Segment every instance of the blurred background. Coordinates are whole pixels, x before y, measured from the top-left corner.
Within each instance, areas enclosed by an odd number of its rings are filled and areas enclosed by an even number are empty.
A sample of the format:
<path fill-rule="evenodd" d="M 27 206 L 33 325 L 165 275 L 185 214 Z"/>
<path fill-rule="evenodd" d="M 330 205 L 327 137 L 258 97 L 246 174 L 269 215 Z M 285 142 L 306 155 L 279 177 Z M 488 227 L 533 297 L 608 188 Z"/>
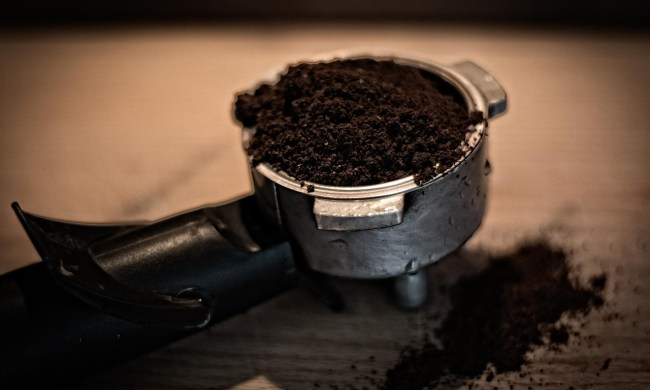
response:
<path fill-rule="evenodd" d="M 604 195 L 625 191 L 646 205 L 649 188 L 643 165 L 648 161 L 649 14 L 642 2 L 625 0 L 614 3 L 597 2 L 445 1 L 441 0 L 369 1 L 149 1 L 51 2 L 37 1 L 5 3 L 0 20 L 0 206 L 0 274 L 38 259 L 9 208 L 10 201 L 18 200 L 26 210 L 63 219 L 97 221 L 157 219 L 174 212 L 242 195 L 250 190 L 247 165 L 230 112 L 235 93 L 254 86 L 272 70 L 320 53 L 349 48 L 376 48 L 415 55 L 445 64 L 472 58 L 499 79 L 509 93 L 511 111 L 497 123 L 493 145 L 497 169 L 490 209 L 500 216 L 495 223 L 523 224 L 521 214 L 553 213 L 554 208 L 579 200 L 598 208 Z M 520 163 L 530 164 L 535 174 L 517 168 Z M 531 194 L 521 198 L 524 187 Z"/>
<path fill-rule="evenodd" d="M 621 316 L 639 316 L 638 325 L 598 322 L 593 327 L 605 346 L 598 353 L 574 347 L 561 365 L 545 367 L 549 379 L 598 388 L 642 388 L 648 384 L 648 313 L 641 311 L 648 297 L 625 286 L 647 285 L 650 226 L 650 29 L 650 14 L 642 1 L 624 0 L 613 2 L 561 1 L 340 0 L 158 1 L 5 1 L 0 17 L 0 275 L 39 260 L 9 205 L 17 200 L 26 211 L 60 219 L 91 222 L 154 220 L 191 208 L 223 202 L 251 191 L 247 162 L 242 149 L 240 129 L 230 115 L 236 93 L 251 88 L 286 65 L 322 53 L 351 48 L 407 53 L 446 65 L 469 58 L 489 71 L 508 92 L 509 112 L 490 123 L 491 174 L 488 213 L 480 230 L 466 245 L 471 249 L 501 250 L 550 226 L 562 226 L 561 237 L 583 251 L 576 261 L 593 274 L 604 270 L 613 275 Z M 420 333 L 418 322 L 388 305 L 373 289 L 350 284 L 350 311 L 335 317 L 305 292 L 292 292 L 245 315 L 89 380 L 88 388 L 296 388 L 310 388 L 313 381 L 325 378 L 354 381 L 349 362 L 376 356 L 380 372 L 391 366 L 401 345 L 395 340 Z M 604 380 L 583 369 L 587 363 L 599 367 L 605 357 L 614 356 L 615 363 Z M 381 331 L 363 332 L 376 326 L 378 315 L 383 319 Z"/>
<path fill-rule="evenodd" d="M 55 2 L 37 0 L 33 1 L 10 1 L 3 6 L 2 20 L 9 24 L 37 23 L 64 23 L 149 22 L 248 22 L 252 20 L 261 20 L 284 23 L 294 21 L 386 21 L 455 22 L 504 23 L 547 23 L 618 25 L 626 26 L 635 25 L 644 26 L 648 21 L 647 5 L 635 0 L 624 0 L 613 3 L 601 1 L 592 2 L 551 0 L 542 2 L 505 0 L 487 2 L 478 0 L 453 1 L 449 0 L 405 0 L 401 1 L 379 0 L 361 0 L 353 2 L 338 0 L 306 0 L 302 1 L 288 0 L 251 0 L 244 2 L 231 0 L 217 1 L 103 1 L 87 2 L 76 0 L 59 1 Z"/>

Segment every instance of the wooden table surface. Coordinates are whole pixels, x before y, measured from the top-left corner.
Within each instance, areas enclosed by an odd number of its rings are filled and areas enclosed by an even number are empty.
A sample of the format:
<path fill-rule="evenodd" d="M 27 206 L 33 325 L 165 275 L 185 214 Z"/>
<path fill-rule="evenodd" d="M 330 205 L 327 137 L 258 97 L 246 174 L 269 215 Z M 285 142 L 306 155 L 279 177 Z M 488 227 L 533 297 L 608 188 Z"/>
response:
<path fill-rule="evenodd" d="M 503 85 L 509 96 L 509 113 L 491 123 L 490 152 L 493 169 L 487 215 L 483 225 L 462 252 L 430 269 L 435 284 L 481 258 L 481 253 L 503 251 L 544 230 L 555 231 L 553 239 L 570 248 L 578 248 L 571 260 L 585 277 L 605 270 L 610 276 L 607 311 L 621 313 L 622 321 L 604 321 L 602 313 L 591 313 L 584 333 L 594 335 L 598 345 L 590 349 L 572 342 L 562 354 L 533 351 L 531 369 L 544 368 L 545 388 L 650 389 L 650 260 L 649 256 L 650 208 L 650 37 L 646 32 L 513 29 L 423 25 L 313 25 L 205 26 L 22 30 L 0 32 L 0 262 L 0 274 L 37 260 L 37 256 L 8 206 L 16 199 L 28 211 L 61 219 L 98 222 L 157 219 L 179 211 L 236 197 L 251 190 L 246 160 L 240 146 L 240 133 L 230 116 L 234 93 L 251 86 L 271 69 L 322 52 L 351 47 L 377 47 L 428 56 L 443 64 L 469 58 L 488 69 Z M 81 388 L 235 388 L 240 389 L 311 388 L 314 381 L 325 385 L 355 383 L 354 377 L 375 370 L 382 372 L 394 363 L 400 348 L 426 330 L 417 319 L 425 314 L 399 312 L 372 283 L 336 282 L 348 299 L 348 310 L 335 315 L 302 289 L 293 291 L 216 326 L 87 380 Z M 610 369 L 601 375 L 595 374 L 606 357 L 612 358 Z M 445 311 L 435 297 L 425 312 Z"/>

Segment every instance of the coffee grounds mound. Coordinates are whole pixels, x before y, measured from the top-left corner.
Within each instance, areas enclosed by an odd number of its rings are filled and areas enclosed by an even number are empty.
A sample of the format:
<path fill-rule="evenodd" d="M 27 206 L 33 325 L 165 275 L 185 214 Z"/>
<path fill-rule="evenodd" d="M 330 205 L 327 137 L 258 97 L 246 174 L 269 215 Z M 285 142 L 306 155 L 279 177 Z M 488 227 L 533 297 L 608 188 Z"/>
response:
<path fill-rule="evenodd" d="M 478 378 L 487 372 L 488 378 L 496 373 L 519 371 L 526 362 L 525 355 L 535 347 L 544 345 L 553 348 L 566 344 L 570 336 L 576 334 L 568 324 L 559 322 L 564 313 L 570 316 L 588 313 L 591 309 L 601 307 L 606 280 L 605 275 L 592 279 L 588 286 L 581 286 L 572 276 L 565 252 L 550 247 L 547 243 L 537 242 L 524 245 L 511 255 L 492 259 L 486 269 L 477 275 L 460 281 L 450 290 L 452 309 L 436 333 L 442 348 L 429 341 L 418 347 L 408 347 L 403 350 L 397 364 L 386 372 L 385 380 L 379 389 L 422 389 L 448 385 L 458 381 Z"/>
<path fill-rule="evenodd" d="M 472 126 L 484 121 L 482 112 L 469 113 L 457 91 L 447 83 L 433 74 L 389 61 L 360 59 L 311 64 L 300 64 L 290 67 L 275 85 L 262 84 L 253 92 L 238 95 L 235 105 L 235 117 L 246 127 L 254 128 L 255 132 L 247 148 L 253 164 L 267 163 L 276 170 L 283 171 L 297 180 L 337 186 L 354 186 L 376 184 L 414 175 L 417 184 L 423 184 L 451 167 L 469 151 L 466 138 Z"/>

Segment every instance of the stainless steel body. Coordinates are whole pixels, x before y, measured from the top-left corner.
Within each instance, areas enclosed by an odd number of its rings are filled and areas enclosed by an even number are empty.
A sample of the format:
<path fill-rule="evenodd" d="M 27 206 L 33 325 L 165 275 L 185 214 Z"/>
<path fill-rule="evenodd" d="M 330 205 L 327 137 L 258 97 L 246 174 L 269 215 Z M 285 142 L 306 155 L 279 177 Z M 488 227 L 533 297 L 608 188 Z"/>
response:
<path fill-rule="evenodd" d="M 294 239 L 309 266 L 318 271 L 339 276 L 359 278 L 382 278 L 400 275 L 433 263 L 461 246 L 480 225 L 485 211 L 487 180 L 484 169 L 487 156 L 487 144 L 483 140 L 471 156 L 450 173 L 433 182 L 400 195 L 404 201 L 402 222 L 388 227 L 344 231 L 318 229 L 314 212 L 315 198 L 275 184 L 281 220 L 283 225 Z M 364 200 L 371 203 L 380 199 Z"/>
<path fill-rule="evenodd" d="M 356 278 L 384 278 L 416 274 L 419 269 L 435 262 L 457 249 L 467 241 L 480 225 L 485 212 L 488 184 L 487 125 L 480 124 L 467 136 L 466 155 L 447 171 L 422 186 L 417 185 L 412 176 L 387 183 L 361 187 L 335 187 L 312 183 L 314 192 L 309 192 L 306 187 L 282 172 L 278 172 L 263 163 L 251 169 L 257 198 L 267 211 L 267 217 L 275 219 L 285 230 L 310 268 L 327 274 Z M 506 94 L 493 78 L 473 63 L 464 62 L 448 67 L 426 62 L 391 56 L 363 55 L 345 55 L 337 58 L 361 58 L 388 59 L 433 73 L 452 85 L 464 99 L 469 110 L 481 110 L 488 119 L 503 113 L 506 107 Z M 421 283 L 396 283 L 396 290 L 422 285 Z M 255 129 L 245 129 L 244 143 Z M 333 60 L 331 56 L 318 60 Z"/>

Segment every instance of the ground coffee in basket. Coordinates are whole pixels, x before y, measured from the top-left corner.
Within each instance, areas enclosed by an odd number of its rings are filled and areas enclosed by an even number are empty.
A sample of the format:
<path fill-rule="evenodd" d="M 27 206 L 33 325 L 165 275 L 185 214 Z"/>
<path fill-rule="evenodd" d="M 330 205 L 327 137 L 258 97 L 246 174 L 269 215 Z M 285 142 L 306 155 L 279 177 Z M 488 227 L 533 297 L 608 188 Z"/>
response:
<path fill-rule="evenodd" d="M 338 186 L 353 186 L 375 184 L 414 175 L 417 183 L 422 184 L 454 165 L 468 150 L 466 139 L 469 129 L 484 120 L 480 112 L 468 113 L 465 103 L 454 88 L 438 77 L 422 70 L 388 61 L 361 59 L 312 64 L 301 64 L 290 67 L 275 85 L 262 84 L 252 93 L 239 94 L 235 106 L 235 116 L 245 127 L 255 127 L 255 133 L 247 149 L 255 165 L 265 162 L 299 180 Z"/>

